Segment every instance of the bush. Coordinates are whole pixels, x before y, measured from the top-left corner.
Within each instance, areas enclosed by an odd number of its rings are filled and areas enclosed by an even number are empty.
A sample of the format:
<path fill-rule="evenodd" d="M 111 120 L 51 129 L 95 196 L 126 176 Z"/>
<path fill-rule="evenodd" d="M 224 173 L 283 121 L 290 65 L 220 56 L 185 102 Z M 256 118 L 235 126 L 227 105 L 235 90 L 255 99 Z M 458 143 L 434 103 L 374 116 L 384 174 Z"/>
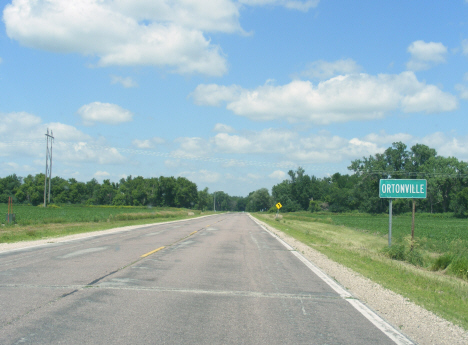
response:
<path fill-rule="evenodd" d="M 406 261 L 416 266 L 423 266 L 424 264 L 424 259 L 421 253 L 421 252 L 416 249 L 413 248 L 413 250 L 409 251 L 406 256 Z"/>
<path fill-rule="evenodd" d="M 319 201 L 310 200 L 308 210 L 309 211 L 313 213 L 322 211 L 321 205 L 322 203 L 323 202 Z"/>
<path fill-rule="evenodd" d="M 435 271 L 439 270 L 443 270 L 447 268 L 451 263 L 453 259 L 453 255 L 449 253 L 445 253 L 437 258 L 435 262 L 432 264 L 431 269 L 431 270 Z"/>
<path fill-rule="evenodd" d="M 468 257 L 462 256 L 458 256 L 452 259 L 452 261 L 448 268 L 448 271 L 456 276 L 460 278 L 467 279 L 468 279 Z"/>
<path fill-rule="evenodd" d="M 404 244 L 395 244 L 387 248 L 386 246 L 383 250 L 383 251 L 385 255 L 394 260 L 405 261 L 406 257 L 406 250 Z"/>

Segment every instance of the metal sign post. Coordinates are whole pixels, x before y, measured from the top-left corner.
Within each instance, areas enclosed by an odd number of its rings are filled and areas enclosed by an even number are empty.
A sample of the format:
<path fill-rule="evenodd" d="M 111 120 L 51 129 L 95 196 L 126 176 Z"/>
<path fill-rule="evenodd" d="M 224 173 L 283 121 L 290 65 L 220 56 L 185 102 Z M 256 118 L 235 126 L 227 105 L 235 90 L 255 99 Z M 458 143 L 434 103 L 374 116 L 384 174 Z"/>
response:
<path fill-rule="evenodd" d="M 276 218 L 278 218 L 280 208 L 282 208 L 282 207 L 281 203 L 278 202 L 275 206 L 277 207 L 277 211 Z"/>
<path fill-rule="evenodd" d="M 389 229 L 388 242 L 388 246 L 391 247 L 392 231 L 392 199 L 389 199 Z"/>
<path fill-rule="evenodd" d="M 412 198 L 412 227 L 411 231 L 412 235 L 412 243 L 414 239 L 414 230 L 415 208 L 415 199 L 419 198 L 420 199 L 426 198 L 427 192 L 427 181 L 422 179 L 381 179 L 379 185 L 379 194 L 380 198 L 389 198 L 389 237 L 388 239 L 389 247 L 391 246 L 392 226 L 392 198 Z M 411 251 L 413 246 L 412 244 Z"/>

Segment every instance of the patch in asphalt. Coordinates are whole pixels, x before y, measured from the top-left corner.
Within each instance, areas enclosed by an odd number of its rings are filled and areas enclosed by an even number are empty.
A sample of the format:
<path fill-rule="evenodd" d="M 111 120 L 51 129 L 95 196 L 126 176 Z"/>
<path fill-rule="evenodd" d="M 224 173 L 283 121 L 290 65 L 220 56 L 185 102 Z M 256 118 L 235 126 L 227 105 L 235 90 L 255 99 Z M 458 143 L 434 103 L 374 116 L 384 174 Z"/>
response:
<path fill-rule="evenodd" d="M 108 247 L 94 247 L 96 248 L 91 248 L 80 250 L 63 255 L 58 257 L 58 258 L 62 259 L 66 259 L 78 256 L 86 255 L 88 254 L 97 252 L 102 251 L 108 249 Z"/>

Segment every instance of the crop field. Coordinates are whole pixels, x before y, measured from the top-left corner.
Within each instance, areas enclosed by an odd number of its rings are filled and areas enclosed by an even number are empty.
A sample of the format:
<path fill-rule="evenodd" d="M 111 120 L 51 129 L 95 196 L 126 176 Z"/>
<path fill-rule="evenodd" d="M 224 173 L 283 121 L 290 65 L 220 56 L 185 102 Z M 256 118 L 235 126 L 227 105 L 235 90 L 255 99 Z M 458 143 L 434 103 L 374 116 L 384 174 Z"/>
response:
<path fill-rule="evenodd" d="M 64 206 L 60 207 L 56 206 L 50 206 L 46 208 L 30 206 L 21 206 L 14 206 L 13 212 L 16 218 L 16 224 L 22 226 L 26 225 L 39 224 L 67 223 L 84 222 L 99 222 L 116 219 L 117 220 L 131 219 L 133 214 L 133 218 L 138 214 L 144 214 L 150 218 L 152 214 L 156 217 L 166 210 L 175 210 L 170 208 L 127 207 L 97 206 Z M 0 204 L 0 213 L 2 216 L 1 223 L 5 224 L 6 215 L 8 211 L 6 204 Z"/>
<path fill-rule="evenodd" d="M 458 219 L 446 214 L 436 214 L 416 213 L 415 218 L 415 238 L 419 243 L 420 248 L 442 254 L 453 250 L 454 246 L 468 248 L 468 219 Z M 388 215 L 377 215 L 350 213 L 346 214 L 314 213 L 304 212 L 297 212 L 283 215 L 285 219 L 323 222 L 336 225 L 342 225 L 357 230 L 364 231 L 384 236 L 388 236 L 389 221 Z M 411 235 L 411 228 L 412 218 L 411 214 L 405 214 L 392 217 L 392 242 L 397 243 L 402 242 L 404 238 Z"/>
<path fill-rule="evenodd" d="M 31 206 L 14 206 L 15 221 L 12 225 L 5 222 L 8 209 L 7 204 L 0 204 L 0 243 L 39 239 L 49 237 L 56 237 L 76 233 L 100 230 L 116 227 L 187 218 L 200 214 L 200 211 L 172 208 L 163 208 L 98 206 L 57 206 L 51 205 L 46 208 Z"/>

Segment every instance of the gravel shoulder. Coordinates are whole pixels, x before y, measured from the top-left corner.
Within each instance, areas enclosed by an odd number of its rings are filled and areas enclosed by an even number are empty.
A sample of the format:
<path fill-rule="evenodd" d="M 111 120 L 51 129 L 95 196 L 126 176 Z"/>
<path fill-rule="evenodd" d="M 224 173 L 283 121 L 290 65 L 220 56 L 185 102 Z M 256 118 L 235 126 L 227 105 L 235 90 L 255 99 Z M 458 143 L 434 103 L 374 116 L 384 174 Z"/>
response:
<path fill-rule="evenodd" d="M 445 344 L 450 345 L 461 344 L 468 344 L 468 332 L 461 328 L 413 303 L 404 297 L 389 290 L 355 272 L 348 268 L 329 259 L 324 255 L 278 230 L 257 219 L 261 223 L 272 232 L 302 254 L 328 275 L 333 278 L 360 300 L 366 304 L 388 322 L 408 336 L 419 344 Z M 151 226 L 151 224 L 131 226 L 100 231 L 34 241 L 11 243 L 0 243 L 0 252 L 44 245 L 51 243 L 65 242 L 85 238 L 104 235 L 109 233 L 130 231 L 139 227 Z"/>
<path fill-rule="evenodd" d="M 265 227 L 307 258 L 328 275 L 333 278 L 360 300 L 376 312 L 384 319 L 418 344 L 441 344 L 453 345 L 457 344 L 464 345 L 468 344 L 468 332 L 456 325 L 415 304 L 402 296 L 384 288 L 380 285 L 344 266 L 329 259 L 323 254 L 295 239 L 257 219 Z"/>

